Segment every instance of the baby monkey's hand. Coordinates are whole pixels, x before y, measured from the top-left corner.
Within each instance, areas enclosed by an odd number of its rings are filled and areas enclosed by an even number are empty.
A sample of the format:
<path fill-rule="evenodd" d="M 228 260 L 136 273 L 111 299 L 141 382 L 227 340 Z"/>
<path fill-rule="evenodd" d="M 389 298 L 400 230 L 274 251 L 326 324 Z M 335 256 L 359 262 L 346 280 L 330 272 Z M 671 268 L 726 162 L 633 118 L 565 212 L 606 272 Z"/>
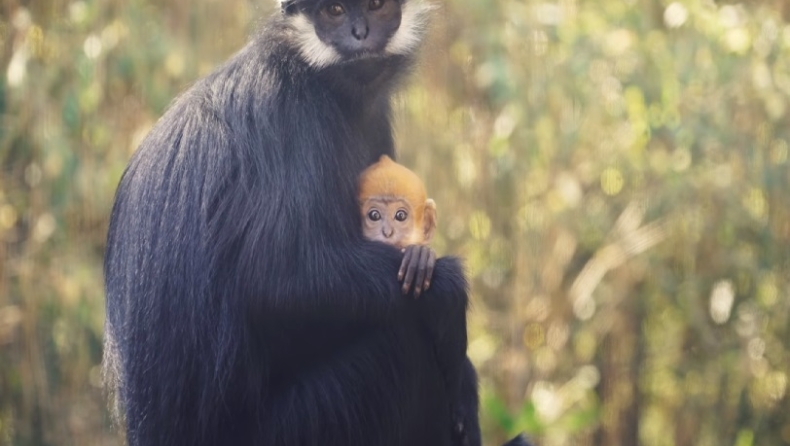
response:
<path fill-rule="evenodd" d="M 410 245 L 403 249 L 404 256 L 398 274 L 398 280 L 402 282 L 402 290 L 403 294 L 408 294 L 414 283 L 414 297 L 418 298 L 421 292 L 429 288 L 436 260 L 436 252 L 427 245 Z"/>

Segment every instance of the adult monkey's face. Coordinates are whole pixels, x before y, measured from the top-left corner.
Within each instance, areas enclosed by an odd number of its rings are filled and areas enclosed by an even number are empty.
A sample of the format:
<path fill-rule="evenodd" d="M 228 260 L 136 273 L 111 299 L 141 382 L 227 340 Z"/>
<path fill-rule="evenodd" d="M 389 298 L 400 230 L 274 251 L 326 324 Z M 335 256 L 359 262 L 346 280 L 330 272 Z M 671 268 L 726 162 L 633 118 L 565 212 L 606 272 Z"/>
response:
<path fill-rule="evenodd" d="M 303 58 L 313 67 L 321 68 L 336 64 L 357 60 L 409 54 L 418 46 L 426 24 L 426 12 L 432 8 L 419 0 L 285 0 L 282 4 L 284 12 L 294 31 L 298 47 Z"/>
<path fill-rule="evenodd" d="M 314 25 L 317 36 L 324 42 L 336 49 L 343 59 L 349 59 L 360 57 L 381 55 L 390 39 L 401 25 L 401 4 L 396 0 L 366 0 L 348 1 L 328 0 L 318 2 L 309 15 Z"/>

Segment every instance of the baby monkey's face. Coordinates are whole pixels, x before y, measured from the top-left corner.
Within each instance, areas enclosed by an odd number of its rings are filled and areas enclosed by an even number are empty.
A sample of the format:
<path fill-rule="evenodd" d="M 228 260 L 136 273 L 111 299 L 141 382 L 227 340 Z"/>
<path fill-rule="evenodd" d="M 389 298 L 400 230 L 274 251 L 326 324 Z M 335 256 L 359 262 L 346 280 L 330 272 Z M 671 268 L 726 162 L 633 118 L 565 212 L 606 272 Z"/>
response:
<path fill-rule="evenodd" d="M 362 207 L 363 227 L 363 236 L 368 239 L 385 243 L 401 248 L 411 245 L 424 243 L 423 225 L 420 217 L 415 212 L 409 202 L 401 198 L 381 196 L 383 197 L 372 197 L 366 200 Z"/>

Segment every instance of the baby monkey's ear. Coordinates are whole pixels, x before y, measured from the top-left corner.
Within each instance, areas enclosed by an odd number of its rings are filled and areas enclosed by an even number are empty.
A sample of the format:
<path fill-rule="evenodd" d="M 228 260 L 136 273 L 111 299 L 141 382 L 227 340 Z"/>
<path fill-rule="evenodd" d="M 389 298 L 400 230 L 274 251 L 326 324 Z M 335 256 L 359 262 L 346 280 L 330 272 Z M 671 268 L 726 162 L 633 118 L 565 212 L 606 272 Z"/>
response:
<path fill-rule="evenodd" d="M 432 238 L 437 224 L 437 214 L 435 202 L 431 199 L 427 199 L 424 206 L 423 215 L 423 231 L 424 235 L 423 239 L 423 243 L 428 244 Z"/>

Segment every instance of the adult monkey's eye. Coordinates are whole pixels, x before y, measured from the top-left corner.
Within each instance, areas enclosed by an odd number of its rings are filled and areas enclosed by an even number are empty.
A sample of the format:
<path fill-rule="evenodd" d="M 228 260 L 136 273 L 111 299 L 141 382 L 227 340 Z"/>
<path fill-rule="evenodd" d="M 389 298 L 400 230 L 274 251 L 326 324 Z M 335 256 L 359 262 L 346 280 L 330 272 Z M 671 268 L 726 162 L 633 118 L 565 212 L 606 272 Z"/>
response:
<path fill-rule="evenodd" d="M 343 6 L 339 3 L 335 3 L 328 5 L 326 9 L 328 14 L 332 16 L 337 17 L 345 13 L 345 10 Z"/>
<path fill-rule="evenodd" d="M 374 209 L 368 212 L 368 218 L 372 221 L 377 221 L 381 220 L 381 215 L 379 211 Z"/>
<path fill-rule="evenodd" d="M 369 10 L 376 10 L 380 9 L 383 5 L 385 0 L 370 0 L 369 3 Z"/>
<path fill-rule="evenodd" d="M 407 212 L 403 210 L 398 210 L 395 215 L 395 219 L 398 221 L 402 222 L 406 220 L 408 216 Z"/>

